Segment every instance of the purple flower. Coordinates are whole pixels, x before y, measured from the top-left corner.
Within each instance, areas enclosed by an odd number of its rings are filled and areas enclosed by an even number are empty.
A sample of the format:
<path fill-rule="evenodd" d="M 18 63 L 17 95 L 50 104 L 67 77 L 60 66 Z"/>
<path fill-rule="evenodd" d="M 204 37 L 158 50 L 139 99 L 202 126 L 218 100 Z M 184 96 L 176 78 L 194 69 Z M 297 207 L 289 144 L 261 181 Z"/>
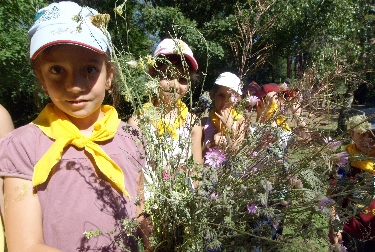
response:
<path fill-rule="evenodd" d="M 246 100 L 252 108 L 254 106 L 261 100 L 256 96 L 250 96 L 246 98 Z"/>
<path fill-rule="evenodd" d="M 215 199 L 219 198 L 220 195 L 213 192 L 213 194 L 212 192 L 210 196 L 211 200 L 217 200 Z"/>
<path fill-rule="evenodd" d="M 329 206 L 334 203 L 334 201 L 325 196 L 322 196 L 318 204 L 318 209 L 322 211 Z"/>
<path fill-rule="evenodd" d="M 340 242 L 340 246 L 339 251 L 342 252 L 347 252 L 348 251 L 346 247 L 342 244 Z"/>
<path fill-rule="evenodd" d="M 234 103 L 238 101 L 238 99 L 237 94 L 233 93 L 231 93 L 230 101 Z"/>
<path fill-rule="evenodd" d="M 324 141 L 330 149 L 334 151 L 342 144 L 341 141 L 335 141 L 330 137 L 326 138 L 324 138 Z"/>
<path fill-rule="evenodd" d="M 337 165 L 340 167 L 342 167 L 346 165 L 346 163 L 347 165 L 349 161 L 348 156 L 350 155 L 346 152 L 341 152 L 337 154 Z"/>
<path fill-rule="evenodd" d="M 209 148 L 209 150 L 205 155 L 205 164 L 207 164 L 210 166 L 217 168 L 219 168 L 223 162 L 227 161 L 227 159 L 224 153 L 221 152 L 220 149 L 214 148 L 216 149 Z"/>
<path fill-rule="evenodd" d="M 296 188 L 299 189 L 303 188 L 303 184 L 301 180 L 293 176 L 289 177 L 288 177 L 290 184 Z"/>
<path fill-rule="evenodd" d="M 279 86 L 279 90 L 282 91 L 288 90 L 288 86 L 287 83 L 283 82 L 285 83 L 280 84 Z"/>
<path fill-rule="evenodd" d="M 248 214 L 256 214 L 258 210 L 258 207 L 256 203 L 254 202 L 250 202 L 252 203 L 248 203 L 247 206 Z"/>

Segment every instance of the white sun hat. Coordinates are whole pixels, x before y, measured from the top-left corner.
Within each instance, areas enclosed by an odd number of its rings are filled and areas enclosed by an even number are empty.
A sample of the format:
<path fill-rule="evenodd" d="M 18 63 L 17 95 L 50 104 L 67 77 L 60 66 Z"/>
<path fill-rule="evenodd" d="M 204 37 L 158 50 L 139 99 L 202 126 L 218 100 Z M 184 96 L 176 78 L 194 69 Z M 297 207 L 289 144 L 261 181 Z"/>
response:
<path fill-rule="evenodd" d="M 100 14 L 94 9 L 87 7 L 82 7 L 76 3 L 67 1 L 57 3 L 53 3 L 44 8 L 40 9 L 35 16 L 33 25 L 28 32 L 30 44 L 30 58 L 34 60 L 42 50 L 50 46 L 58 44 L 70 44 L 82 46 L 102 54 L 106 53 L 108 51 L 111 55 L 111 40 L 108 32 L 105 28 L 104 23 L 109 21 L 109 14 Z"/>
<path fill-rule="evenodd" d="M 220 74 L 217 79 L 216 78 L 215 84 L 222 86 L 228 87 L 236 92 L 240 95 L 242 95 L 242 91 L 241 82 L 238 76 L 234 74 L 229 72 L 225 72 L 221 74 Z"/>

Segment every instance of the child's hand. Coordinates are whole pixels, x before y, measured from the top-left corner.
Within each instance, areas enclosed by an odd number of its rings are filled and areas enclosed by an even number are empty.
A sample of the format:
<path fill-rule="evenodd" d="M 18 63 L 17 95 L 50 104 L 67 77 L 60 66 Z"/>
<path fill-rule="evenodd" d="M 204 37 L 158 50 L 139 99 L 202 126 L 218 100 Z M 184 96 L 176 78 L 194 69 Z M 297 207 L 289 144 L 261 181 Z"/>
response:
<path fill-rule="evenodd" d="M 223 144 L 226 144 L 226 140 L 225 136 L 224 136 L 220 133 L 216 133 L 214 136 L 214 140 L 215 146 L 219 146 Z"/>
<path fill-rule="evenodd" d="M 224 108 L 226 109 L 222 110 L 220 114 L 219 114 L 215 112 L 215 113 L 219 118 L 221 121 L 221 123 L 223 123 L 227 129 L 232 129 L 234 122 L 231 112 L 231 108 Z"/>
<path fill-rule="evenodd" d="M 266 103 L 268 106 L 274 102 L 278 101 L 277 100 L 277 93 L 273 91 L 268 93 L 267 94 L 265 98 L 266 102 Z"/>
<path fill-rule="evenodd" d="M 342 241 L 342 233 L 340 232 L 335 232 L 331 227 L 329 230 L 328 236 L 331 243 L 332 244 L 341 243 Z"/>

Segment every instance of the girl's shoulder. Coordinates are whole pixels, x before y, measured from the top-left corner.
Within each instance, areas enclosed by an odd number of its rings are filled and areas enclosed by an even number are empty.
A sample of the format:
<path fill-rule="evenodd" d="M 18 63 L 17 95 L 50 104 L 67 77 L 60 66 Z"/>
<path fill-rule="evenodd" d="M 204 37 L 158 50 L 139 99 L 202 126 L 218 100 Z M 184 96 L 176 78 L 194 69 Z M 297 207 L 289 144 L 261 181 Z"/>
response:
<path fill-rule="evenodd" d="M 37 161 L 52 144 L 53 140 L 49 139 L 39 128 L 32 124 L 29 124 L 15 129 L 0 140 L 0 174 L 3 176 L 8 176 L 17 177 L 25 179 L 31 179 L 33 172 L 33 168 Z"/>

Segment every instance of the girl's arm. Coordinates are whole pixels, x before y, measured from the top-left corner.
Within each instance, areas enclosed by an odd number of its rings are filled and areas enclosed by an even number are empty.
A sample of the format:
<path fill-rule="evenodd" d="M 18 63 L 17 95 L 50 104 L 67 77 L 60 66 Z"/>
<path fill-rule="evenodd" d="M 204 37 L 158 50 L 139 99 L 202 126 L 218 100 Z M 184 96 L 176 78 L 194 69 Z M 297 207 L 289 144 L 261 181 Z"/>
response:
<path fill-rule="evenodd" d="M 0 134 L 0 138 L 4 136 L 6 134 L 14 129 L 13 122 L 10 115 L 6 109 L 1 105 L 0 106 L 0 117 L 1 121 Z"/>
<path fill-rule="evenodd" d="M 202 131 L 202 127 L 199 125 L 194 125 L 192 129 L 191 137 L 192 139 L 192 153 L 194 160 L 194 162 L 198 164 L 202 164 L 203 163 L 202 152 L 202 138 L 203 136 Z"/>
<path fill-rule="evenodd" d="M 6 177 L 4 182 L 5 204 L 5 225 L 7 246 L 9 252 L 15 251 L 30 252 L 58 252 L 59 250 L 48 246 L 44 244 L 42 220 L 42 213 L 40 203 L 37 194 L 33 194 L 33 186 L 31 181 L 17 178 L 10 178 Z"/>
<path fill-rule="evenodd" d="M 140 200 L 140 204 L 136 206 L 136 213 L 137 219 L 139 224 L 138 235 L 141 239 L 144 246 L 144 252 L 153 251 L 150 244 L 149 240 L 150 234 L 152 230 L 152 225 L 150 219 L 145 217 L 146 212 L 145 214 L 144 207 L 145 202 L 144 193 L 144 177 L 143 172 L 139 172 L 138 174 L 137 181 L 137 194 Z"/>

